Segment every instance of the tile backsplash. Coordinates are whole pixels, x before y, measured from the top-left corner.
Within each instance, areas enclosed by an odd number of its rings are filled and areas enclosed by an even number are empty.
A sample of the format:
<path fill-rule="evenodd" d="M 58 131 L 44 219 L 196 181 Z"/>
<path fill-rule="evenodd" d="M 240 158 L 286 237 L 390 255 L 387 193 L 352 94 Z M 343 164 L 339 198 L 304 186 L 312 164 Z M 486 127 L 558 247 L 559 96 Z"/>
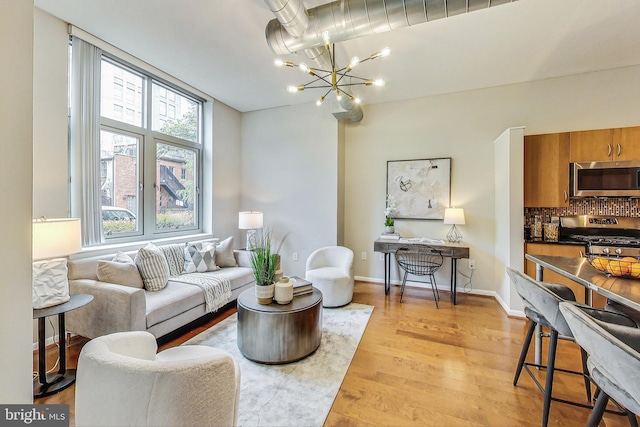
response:
<path fill-rule="evenodd" d="M 592 215 L 614 216 L 621 217 L 640 217 L 640 208 L 638 199 L 621 198 L 612 198 L 602 199 L 591 198 L 587 199 L 571 199 L 567 208 L 524 208 L 525 224 L 527 227 L 533 222 L 533 218 L 537 215 L 541 216 L 543 222 L 548 222 L 552 216 Z"/>

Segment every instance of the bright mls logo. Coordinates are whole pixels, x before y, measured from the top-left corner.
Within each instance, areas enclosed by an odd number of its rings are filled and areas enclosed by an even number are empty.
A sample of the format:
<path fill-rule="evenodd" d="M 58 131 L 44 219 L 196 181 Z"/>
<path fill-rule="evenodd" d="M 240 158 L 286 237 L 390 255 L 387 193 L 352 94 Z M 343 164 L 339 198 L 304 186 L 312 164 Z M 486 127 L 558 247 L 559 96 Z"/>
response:
<path fill-rule="evenodd" d="M 69 405 L 37 405 L 0 405 L 0 427 L 25 425 L 41 427 L 69 427 Z"/>

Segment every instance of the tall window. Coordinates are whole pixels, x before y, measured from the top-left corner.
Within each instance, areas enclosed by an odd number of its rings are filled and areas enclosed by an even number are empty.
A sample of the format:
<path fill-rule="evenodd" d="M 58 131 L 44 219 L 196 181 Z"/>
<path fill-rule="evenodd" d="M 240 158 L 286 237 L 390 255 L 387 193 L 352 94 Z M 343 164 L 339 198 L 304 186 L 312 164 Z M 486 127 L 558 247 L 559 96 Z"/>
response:
<path fill-rule="evenodd" d="M 169 85 L 142 71 L 128 66 L 111 57 L 104 56 L 101 62 L 100 137 L 100 182 L 102 213 L 102 226 L 105 239 L 136 238 L 140 236 L 151 238 L 159 234 L 178 233 L 200 229 L 201 197 L 198 190 L 201 184 L 202 134 L 202 101 L 191 94 Z"/>

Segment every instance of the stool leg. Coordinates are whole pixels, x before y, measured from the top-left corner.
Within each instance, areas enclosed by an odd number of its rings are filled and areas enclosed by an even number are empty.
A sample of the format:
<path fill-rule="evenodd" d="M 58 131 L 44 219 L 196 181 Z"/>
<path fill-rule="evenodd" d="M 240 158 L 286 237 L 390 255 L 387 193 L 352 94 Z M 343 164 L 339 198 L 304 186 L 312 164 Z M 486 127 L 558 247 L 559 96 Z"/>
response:
<path fill-rule="evenodd" d="M 530 345 L 536 325 L 536 321 L 530 320 L 530 324 L 525 337 L 522 348 L 516 371 L 513 382 L 513 385 L 516 386 L 520 376 Z"/>
<path fill-rule="evenodd" d="M 592 397 L 591 388 L 587 364 L 587 354 L 585 350 L 581 348 L 581 355 L 584 379 L 586 393 L 587 397 L 587 401 L 591 402 Z"/>
<path fill-rule="evenodd" d="M 551 402 L 553 381 L 557 342 L 558 340 L 558 332 L 552 328 L 550 337 L 546 377 L 543 412 L 542 426 L 546 427 L 548 423 Z"/>
<path fill-rule="evenodd" d="M 594 407 L 590 416 L 587 423 L 587 427 L 598 427 L 603 415 L 609 400 L 609 396 L 601 390 L 600 391 Z"/>

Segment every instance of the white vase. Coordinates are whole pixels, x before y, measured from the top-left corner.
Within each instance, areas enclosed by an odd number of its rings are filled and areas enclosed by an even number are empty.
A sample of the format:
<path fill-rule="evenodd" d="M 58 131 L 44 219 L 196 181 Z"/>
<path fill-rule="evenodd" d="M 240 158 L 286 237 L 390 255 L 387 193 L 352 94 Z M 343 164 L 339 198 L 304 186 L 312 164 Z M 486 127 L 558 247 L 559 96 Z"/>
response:
<path fill-rule="evenodd" d="M 385 226 L 385 233 L 389 234 L 394 233 L 395 229 L 394 226 Z"/>
<path fill-rule="evenodd" d="M 269 285 L 261 285 L 255 284 L 255 293 L 258 303 L 261 304 L 268 305 L 273 301 L 275 284 L 273 283 Z"/>
<path fill-rule="evenodd" d="M 291 302 L 293 298 L 293 285 L 288 276 L 282 276 L 279 280 L 275 285 L 274 296 L 274 300 L 279 304 L 287 304 Z"/>

